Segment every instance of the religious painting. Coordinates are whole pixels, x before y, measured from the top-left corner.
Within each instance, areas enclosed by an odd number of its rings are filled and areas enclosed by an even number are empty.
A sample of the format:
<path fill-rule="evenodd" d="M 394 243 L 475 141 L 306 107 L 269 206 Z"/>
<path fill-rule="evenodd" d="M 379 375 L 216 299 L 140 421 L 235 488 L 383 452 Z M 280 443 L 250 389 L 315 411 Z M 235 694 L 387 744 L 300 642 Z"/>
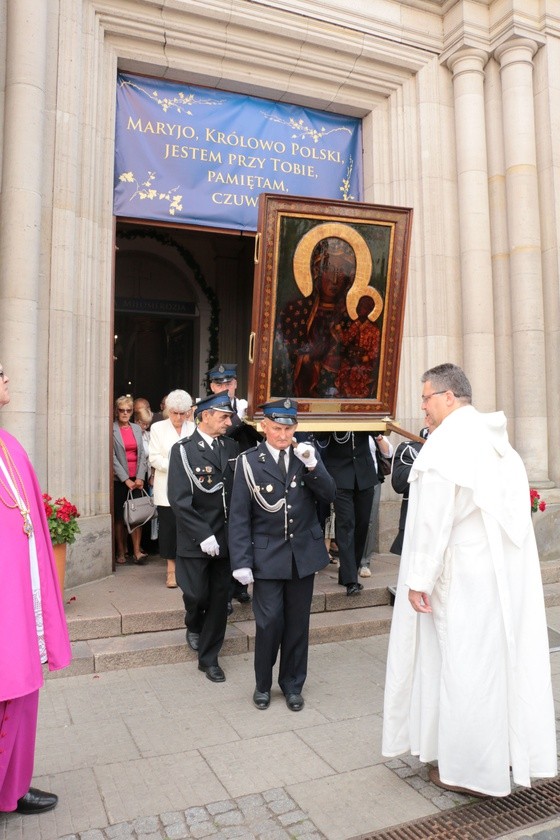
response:
<path fill-rule="evenodd" d="M 251 418 L 260 418 L 259 405 L 271 399 L 290 397 L 298 399 L 299 413 L 322 429 L 339 414 L 345 428 L 349 421 L 393 417 L 395 410 L 412 214 L 411 209 L 346 202 L 335 202 L 264 194 L 260 197 L 250 358 L 249 409 Z"/>

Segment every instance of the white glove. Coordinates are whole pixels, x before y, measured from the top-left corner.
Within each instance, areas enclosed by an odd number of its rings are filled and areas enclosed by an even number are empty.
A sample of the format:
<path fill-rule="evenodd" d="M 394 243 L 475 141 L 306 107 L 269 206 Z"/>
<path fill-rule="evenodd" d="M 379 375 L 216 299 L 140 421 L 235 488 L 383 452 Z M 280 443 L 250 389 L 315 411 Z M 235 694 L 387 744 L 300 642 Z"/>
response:
<path fill-rule="evenodd" d="M 314 447 L 310 442 L 300 442 L 293 450 L 296 457 L 300 459 L 307 468 L 314 468 L 317 463 L 317 459 Z"/>
<path fill-rule="evenodd" d="M 218 556 L 220 548 L 218 543 L 214 535 L 212 535 L 200 543 L 200 547 L 202 551 L 210 556 Z"/>
<path fill-rule="evenodd" d="M 251 568 L 242 568 L 233 571 L 232 574 L 235 579 L 242 585 L 247 585 L 253 583 L 254 580 Z"/>

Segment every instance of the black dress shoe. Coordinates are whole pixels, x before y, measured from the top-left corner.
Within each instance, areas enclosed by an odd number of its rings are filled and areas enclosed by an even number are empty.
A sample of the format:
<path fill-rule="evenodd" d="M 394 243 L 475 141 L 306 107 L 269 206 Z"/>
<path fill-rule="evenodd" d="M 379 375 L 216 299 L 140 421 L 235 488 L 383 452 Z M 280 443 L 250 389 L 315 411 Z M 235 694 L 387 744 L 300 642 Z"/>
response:
<path fill-rule="evenodd" d="M 233 606 L 231 601 L 228 601 L 227 606 L 227 616 L 229 617 L 233 612 Z"/>
<path fill-rule="evenodd" d="M 264 710 L 268 708 L 270 704 L 270 691 L 266 691 L 262 692 L 257 689 L 255 689 L 253 696 L 253 702 L 256 707 L 261 710 Z"/>
<path fill-rule="evenodd" d="M 290 694 L 286 696 L 286 703 L 289 709 L 296 712 L 302 710 L 304 706 L 304 701 L 303 697 L 299 694 Z"/>
<path fill-rule="evenodd" d="M 186 634 L 186 638 L 188 646 L 194 651 L 198 651 L 199 647 L 199 638 L 200 634 L 194 632 L 187 629 Z"/>
<path fill-rule="evenodd" d="M 221 667 L 217 664 L 206 666 L 199 664 L 198 666 L 199 670 L 205 672 L 207 678 L 213 682 L 224 682 L 226 678 L 224 672 Z"/>
<path fill-rule="evenodd" d="M 30 787 L 29 791 L 17 801 L 17 805 L 16 812 L 25 815 L 39 814 L 51 810 L 57 805 L 58 797 L 56 794 L 45 792 L 35 788 Z"/>
<path fill-rule="evenodd" d="M 251 597 L 248 592 L 245 592 L 241 591 L 240 593 L 235 596 L 236 600 L 240 603 L 247 603 L 251 602 Z"/>
<path fill-rule="evenodd" d="M 358 583 L 357 583 L 347 584 L 347 596 L 355 596 L 360 594 L 364 586 Z"/>

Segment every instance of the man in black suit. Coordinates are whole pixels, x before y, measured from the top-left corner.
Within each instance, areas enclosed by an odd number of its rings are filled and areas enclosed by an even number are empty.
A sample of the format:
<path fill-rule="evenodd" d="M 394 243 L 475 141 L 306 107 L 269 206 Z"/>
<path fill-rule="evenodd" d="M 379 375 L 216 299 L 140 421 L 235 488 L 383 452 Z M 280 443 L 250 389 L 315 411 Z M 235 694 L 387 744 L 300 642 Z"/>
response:
<path fill-rule="evenodd" d="M 177 533 L 176 581 L 182 590 L 186 609 L 187 641 L 191 649 L 198 651 L 199 667 L 212 682 L 223 682 L 226 676 L 218 663 L 218 656 L 224 640 L 227 622 L 228 587 L 231 574 L 227 540 L 228 508 L 232 489 L 235 460 L 238 454 L 238 444 L 224 435 L 231 422 L 232 409 L 228 394 L 224 393 L 202 399 L 195 406 L 195 421 L 197 428 L 192 435 L 177 442 L 171 449 L 168 476 L 168 499 L 176 517 Z"/>
<path fill-rule="evenodd" d="M 370 449 L 368 432 L 335 432 L 316 435 L 317 442 L 325 462 L 326 467 L 336 483 L 335 512 L 335 532 L 339 555 L 339 584 L 345 586 L 348 596 L 359 595 L 363 587 L 358 581 L 358 571 L 365 546 L 375 489 L 378 482 L 377 472 Z"/>
<path fill-rule="evenodd" d="M 207 372 L 208 387 L 213 394 L 226 393 L 229 397 L 233 411 L 230 424 L 225 434 L 238 442 L 240 453 L 253 447 L 264 438 L 252 425 L 244 422 L 248 404 L 246 400 L 236 396 L 237 382 L 237 364 L 220 362 Z M 233 612 L 232 601 L 234 597 L 240 603 L 249 603 L 251 599 L 247 586 L 243 586 L 232 576 L 230 583 L 229 597 L 227 611 L 230 616 Z"/>
<path fill-rule="evenodd" d="M 317 518 L 316 501 L 332 502 L 336 487 L 312 445 L 306 442 L 291 446 L 297 425 L 297 403 L 290 398 L 268 402 L 262 406 L 264 416 L 261 425 L 266 439 L 255 448 L 241 454 L 236 467 L 230 515 L 230 556 L 234 578 L 245 584 L 253 583 L 253 610 L 256 622 L 255 661 L 256 688 L 252 700 L 258 709 L 269 707 L 273 668 L 280 648 L 279 684 L 290 710 L 300 711 L 305 703 L 301 694 L 307 671 L 309 620 L 315 573 L 328 564 L 329 558 L 324 542 L 323 532 Z"/>

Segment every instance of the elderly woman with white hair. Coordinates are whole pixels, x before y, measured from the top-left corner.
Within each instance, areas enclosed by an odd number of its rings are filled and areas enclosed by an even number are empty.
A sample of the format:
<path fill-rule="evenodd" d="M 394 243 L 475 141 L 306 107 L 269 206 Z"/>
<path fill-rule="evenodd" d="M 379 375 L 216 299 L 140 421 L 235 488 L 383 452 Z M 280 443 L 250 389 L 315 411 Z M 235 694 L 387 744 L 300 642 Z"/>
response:
<path fill-rule="evenodd" d="M 149 455 L 149 462 L 154 470 L 153 496 L 158 510 L 159 526 L 159 555 L 167 561 L 166 587 L 176 589 L 175 570 L 176 546 L 176 527 L 175 516 L 169 504 L 167 493 L 167 481 L 169 458 L 169 453 L 173 445 L 180 439 L 191 435 L 196 428 L 192 419 L 192 398 L 185 390 L 174 390 L 167 395 L 164 409 L 167 419 L 153 423 L 150 430 Z"/>

